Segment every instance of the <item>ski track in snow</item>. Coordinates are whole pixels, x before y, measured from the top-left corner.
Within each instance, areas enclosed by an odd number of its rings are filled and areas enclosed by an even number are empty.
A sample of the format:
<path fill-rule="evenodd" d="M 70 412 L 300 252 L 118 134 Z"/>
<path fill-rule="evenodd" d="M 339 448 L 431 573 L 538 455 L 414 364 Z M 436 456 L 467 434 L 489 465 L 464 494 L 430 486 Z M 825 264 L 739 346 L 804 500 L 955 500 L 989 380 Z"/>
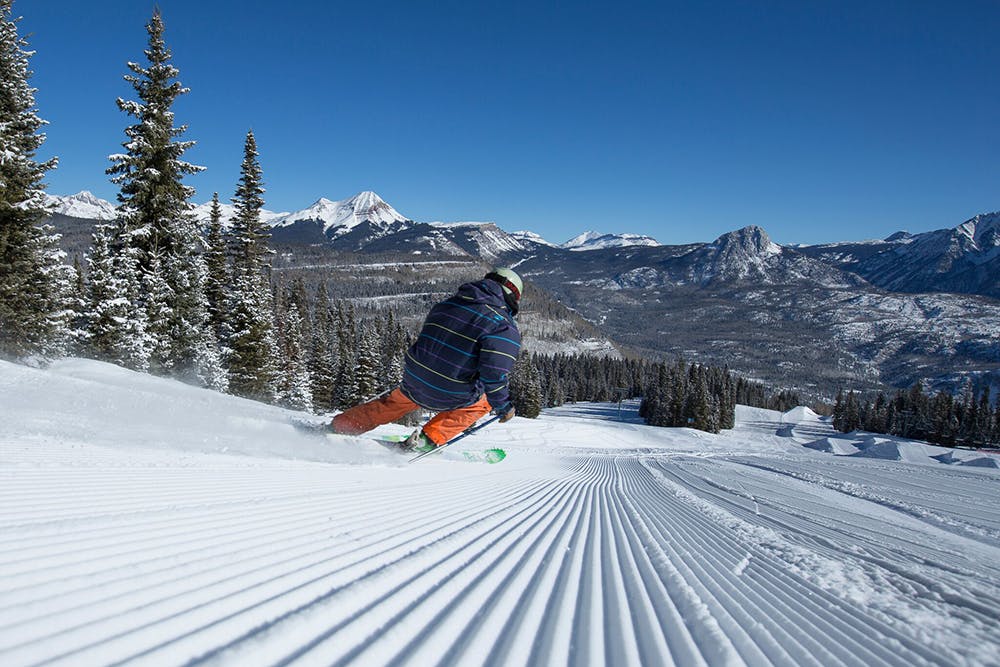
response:
<path fill-rule="evenodd" d="M 1000 476 L 996 471 L 838 457 L 804 449 L 788 427 L 761 418 L 721 436 L 621 422 L 612 406 L 582 405 L 550 410 L 540 421 L 518 419 L 466 440 L 470 447 L 506 446 L 509 458 L 500 465 L 467 464 L 443 454 L 410 467 L 355 440 L 311 439 L 271 425 L 284 413 L 227 397 L 221 404 L 245 406 L 221 420 L 218 449 L 148 444 L 138 420 L 97 443 L 72 436 L 89 430 L 86 416 L 52 402 L 50 423 L 25 407 L 0 437 L 0 661 L 1 665 L 337 665 L 341 664 L 582 665 L 995 665 L 1000 654 L 1000 510 L 995 503 Z M 123 371 L 70 367 L 57 379 L 3 365 L 0 374 L 0 404 L 17 408 L 56 390 L 113 376 L 99 400 L 113 402 L 131 391 Z M 218 405 L 170 383 L 175 409 L 204 427 L 197 410 L 217 414 Z M 222 429 L 242 428 L 245 450 L 234 455 Z M 799 440 L 835 435 L 823 423 L 814 423 Z M 282 434 L 289 457 L 275 456 L 274 433 Z M 251 455 L 256 436 L 263 455 Z"/>

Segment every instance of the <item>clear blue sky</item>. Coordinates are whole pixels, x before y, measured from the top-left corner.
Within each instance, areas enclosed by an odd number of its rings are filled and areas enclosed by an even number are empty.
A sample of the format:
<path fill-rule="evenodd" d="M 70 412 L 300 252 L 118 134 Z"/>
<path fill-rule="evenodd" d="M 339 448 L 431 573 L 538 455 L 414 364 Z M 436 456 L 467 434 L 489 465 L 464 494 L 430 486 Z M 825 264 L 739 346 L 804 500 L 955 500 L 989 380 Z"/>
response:
<path fill-rule="evenodd" d="M 215 191 L 227 202 L 235 189 L 246 130 L 256 132 L 270 211 L 297 210 L 320 198 L 342 199 L 362 190 L 375 190 L 405 215 L 421 221 L 493 220 L 509 231 L 528 228 L 557 243 L 586 230 L 644 233 L 668 244 L 709 240 L 750 223 L 762 226 L 780 243 L 808 243 L 883 237 L 902 228 L 917 232 L 956 225 L 975 214 L 1000 209 L 1000 2 L 993 0 L 768 0 L 685 2 L 352 1 L 159 0 L 174 63 L 190 92 L 175 104 L 177 120 L 199 144 L 187 156 L 209 170 L 188 179 L 200 204 Z M 66 195 L 85 189 L 113 201 L 117 190 L 104 176 L 108 155 L 119 151 L 128 120 L 115 106 L 116 97 L 136 98 L 123 78 L 127 61 L 142 61 L 153 1 L 15 0 L 36 56 L 31 60 L 40 115 L 51 122 L 43 154 L 60 156 L 61 166 L 48 177 L 49 192 Z"/>

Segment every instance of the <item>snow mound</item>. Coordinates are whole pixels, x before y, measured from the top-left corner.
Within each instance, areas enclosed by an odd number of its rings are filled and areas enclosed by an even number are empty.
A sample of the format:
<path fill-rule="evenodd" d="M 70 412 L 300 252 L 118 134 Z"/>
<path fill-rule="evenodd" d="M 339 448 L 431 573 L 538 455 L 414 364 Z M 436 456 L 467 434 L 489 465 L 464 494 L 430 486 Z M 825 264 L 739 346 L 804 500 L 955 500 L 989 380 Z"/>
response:
<path fill-rule="evenodd" d="M 779 423 L 781 420 L 781 413 L 777 411 L 763 408 L 759 408 L 742 405 L 736 405 L 736 419 L 737 423 L 765 422 L 772 422 Z"/>
<path fill-rule="evenodd" d="M 812 422 L 820 420 L 820 415 L 809 408 L 804 406 L 798 406 L 784 413 L 784 422 L 802 422 L 807 421 Z"/>
<path fill-rule="evenodd" d="M 958 465 L 971 467 L 992 468 L 1000 468 L 995 458 L 983 456 L 959 462 Z"/>
<path fill-rule="evenodd" d="M 955 457 L 953 452 L 949 451 L 939 455 L 931 456 L 930 458 L 944 464 L 958 464 L 962 463 L 961 459 Z"/>
<path fill-rule="evenodd" d="M 864 440 L 856 445 L 860 451 L 850 455 L 856 457 L 898 461 L 903 458 L 900 452 L 899 444 L 895 441 L 871 437 Z"/>
<path fill-rule="evenodd" d="M 804 443 L 803 447 L 840 456 L 850 456 L 859 452 L 859 448 L 854 443 L 842 438 L 830 437 L 825 437 L 808 443 Z"/>

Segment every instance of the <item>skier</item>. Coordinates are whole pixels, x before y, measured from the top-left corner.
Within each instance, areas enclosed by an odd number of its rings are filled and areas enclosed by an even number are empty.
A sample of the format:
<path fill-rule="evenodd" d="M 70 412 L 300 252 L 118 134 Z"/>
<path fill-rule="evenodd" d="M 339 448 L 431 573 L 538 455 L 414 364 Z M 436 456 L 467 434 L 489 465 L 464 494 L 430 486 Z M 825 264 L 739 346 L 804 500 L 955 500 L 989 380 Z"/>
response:
<path fill-rule="evenodd" d="M 407 450 L 425 452 L 444 444 L 492 410 L 505 423 L 515 415 L 508 388 L 509 375 L 520 349 L 520 335 L 515 319 L 523 286 L 521 278 L 510 268 L 497 268 L 478 281 L 461 285 L 454 296 L 432 307 L 415 342 L 406 352 L 402 384 L 390 392 L 335 416 L 329 426 L 336 434 L 357 435 L 398 419 L 419 408 L 438 413 L 401 444 Z"/>

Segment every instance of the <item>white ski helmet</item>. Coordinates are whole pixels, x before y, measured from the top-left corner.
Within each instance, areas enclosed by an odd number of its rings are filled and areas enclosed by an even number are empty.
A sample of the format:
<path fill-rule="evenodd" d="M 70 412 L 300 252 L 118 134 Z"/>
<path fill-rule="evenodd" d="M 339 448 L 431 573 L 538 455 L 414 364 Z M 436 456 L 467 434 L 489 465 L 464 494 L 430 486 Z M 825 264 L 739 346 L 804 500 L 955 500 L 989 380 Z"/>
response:
<path fill-rule="evenodd" d="M 498 283 L 502 286 L 505 297 L 511 297 L 515 303 L 519 302 L 523 289 L 523 284 L 521 279 L 516 272 L 509 268 L 500 267 L 495 269 L 484 277 Z"/>

